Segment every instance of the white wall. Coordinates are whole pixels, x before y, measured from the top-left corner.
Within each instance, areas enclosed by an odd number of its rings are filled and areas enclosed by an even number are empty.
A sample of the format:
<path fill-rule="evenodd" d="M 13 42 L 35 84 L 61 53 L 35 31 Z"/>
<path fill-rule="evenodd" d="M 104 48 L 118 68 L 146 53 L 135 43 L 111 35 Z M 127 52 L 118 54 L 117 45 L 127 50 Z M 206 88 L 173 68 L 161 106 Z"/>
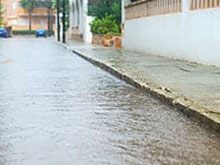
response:
<path fill-rule="evenodd" d="M 90 28 L 89 24 L 92 20 L 92 18 L 87 15 L 88 11 L 88 0 L 70 0 L 70 23 L 69 36 L 71 36 L 72 32 L 72 28 L 74 27 L 78 27 L 79 29 L 79 34 L 83 36 L 83 41 L 88 42 L 86 43 L 91 43 L 92 41 L 92 33 L 90 32 Z"/>
<path fill-rule="evenodd" d="M 126 20 L 125 25 L 125 34 L 123 40 L 123 46 L 127 49 L 148 54 L 155 55 L 170 57 L 192 61 L 207 64 L 220 66 L 220 31 L 219 33 L 220 25 L 220 9 L 218 8 L 201 10 L 193 11 L 188 11 L 188 1 L 185 0 L 185 3 L 183 3 L 183 12 L 178 14 L 170 14 L 143 18 L 130 20 Z"/>
<path fill-rule="evenodd" d="M 126 5 L 127 5 L 132 2 L 129 0 L 122 0 L 122 3 Z"/>
<path fill-rule="evenodd" d="M 84 30 L 85 28 L 84 33 L 84 41 L 87 43 L 92 43 L 92 38 L 93 34 L 91 32 L 91 28 L 89 24 L 92 22 L 93 18 L 94 17 L 87 16 L 85 20 L 85 26 Z"/>

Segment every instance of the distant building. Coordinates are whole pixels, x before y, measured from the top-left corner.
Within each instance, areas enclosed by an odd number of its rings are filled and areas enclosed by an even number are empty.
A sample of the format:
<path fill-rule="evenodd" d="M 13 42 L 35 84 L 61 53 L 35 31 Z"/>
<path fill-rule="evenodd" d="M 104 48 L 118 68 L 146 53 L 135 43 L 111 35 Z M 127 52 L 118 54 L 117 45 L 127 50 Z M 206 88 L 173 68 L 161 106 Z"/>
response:
<path fill-rule="evenodd" d="M 92 20 L 93 19 L 92 17 L 88 15 L 88 11 L 89 5 L 90 5 L 96 2 L 96 0 L 70 0 L 70 24 L 69 33 L 69 37 L 75 40 L 78 40 L 90 43 L 92 42 L 92 33 L 90 32 L 90 28 L 89 24 Z"/>
<path fill-rule="evenodd" d="M 7 26 L 11 26 L 13 30 L 28 30 L 29 28 L 29 21 L 28 12 L 24 9 L 20 7 L 20 0 L 1 0 L 3 5 L 3 12 L 4 24 Z M 43 29 L 47 30 L 47 21 L 48 23 L 47 16 L 47 9 L 45 8 L 35 8 L 32 15 L 32 30 Z M 52 18 L 53 25 L 53 27 L 55 22 L 55 18 L 54 14 Z"/>

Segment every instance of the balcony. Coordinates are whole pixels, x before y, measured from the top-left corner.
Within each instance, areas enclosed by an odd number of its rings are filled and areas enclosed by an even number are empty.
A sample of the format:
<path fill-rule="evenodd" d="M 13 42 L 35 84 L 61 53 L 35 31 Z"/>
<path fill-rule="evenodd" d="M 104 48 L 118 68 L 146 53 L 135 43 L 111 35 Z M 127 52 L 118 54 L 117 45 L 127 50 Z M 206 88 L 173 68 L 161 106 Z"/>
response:
<path fill-rule="evenodd" d="M 47 14 L 47 9 L 45 8 L 36 8 L 38 9 L 34 9 L 33 13 L 32 11 L 32 16 L 47 16 L 48 12 Z M 19 16 L 28 16 L 28 11 L 24 9 L 20 8 L 16 10 L 18 11 L 17 12 Z M 53 11 L 52 14 L 55 14 L 55 11 Z"/>
<path fill-rule="evenodd" d="M 181 12 L 181 1 L 183 0 L 141 0 L 132 3 L 126 6 L 125 5 L 126 13 L 126 18 L 127 20 L 131 19 L 135 19 L 143 17 L 147 17 L 157 15 L 169 14 L 173 13 L 177 13 Z"/>

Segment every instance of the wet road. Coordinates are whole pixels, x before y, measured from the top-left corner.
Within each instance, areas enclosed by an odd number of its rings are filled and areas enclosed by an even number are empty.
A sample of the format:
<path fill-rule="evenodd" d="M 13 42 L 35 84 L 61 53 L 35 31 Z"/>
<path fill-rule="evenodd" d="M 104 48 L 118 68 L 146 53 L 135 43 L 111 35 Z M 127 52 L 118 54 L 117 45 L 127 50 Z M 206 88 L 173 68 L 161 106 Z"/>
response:
<path fill-rule="evenodd" d="M 153 164 L 197 164 L 220 165 L 220 136 L 216 133 L 199 126 L 197 122 L 193 121 L 174 109 L 161 103 L 157 100 L 148 95 L 117 79 L 105 72 L 87 62 L 58 45 L 51 40 L 39 39 L 28 39 L 17 38 L 6 40 L 0 40 L 0 165 L 100 165 L 111 164 L 115 165 L 124 164 L 128 165 Z"/>

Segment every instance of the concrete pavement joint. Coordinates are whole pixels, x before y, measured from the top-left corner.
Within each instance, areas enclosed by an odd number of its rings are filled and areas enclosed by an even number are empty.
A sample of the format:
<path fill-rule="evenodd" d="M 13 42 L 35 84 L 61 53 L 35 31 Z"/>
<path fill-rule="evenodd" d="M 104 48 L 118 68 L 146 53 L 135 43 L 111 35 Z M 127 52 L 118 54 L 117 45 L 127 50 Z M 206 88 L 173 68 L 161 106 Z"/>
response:
<path fill-rule="evenodd" d="M 210 116 L 209 114 L 213 112 L 215 113 L 213 114 L 219 115 L 219 113 L 216 114 L 215 111 L 209 110 L 188 99 L 184 97 L 177 97 L 169 88 L 163 87 L 155 87 L 155 85 L 148 83 L 143 83 L 136 80 L 122 72 L 121 72 L 115 68 L 97 59 L 89 57 L 82 52 L 76 49 L 72 48 L 71 49 L 68 45 L 62 44 L 61 43 L 62 46 L 71 51 L 80 57 L 84 59 L 106 71 L 120 79 L 148 93 L 157 98 L 163 102 L 169 105 L 170 105 L 184 113 L 189 117 L 191 118 L 192 117 L 197 119 L 204 124 L 209 127 L 217 131 L 218 132 L 220 132 L 220 120 L 219 120 L 215 117 Z"/>

